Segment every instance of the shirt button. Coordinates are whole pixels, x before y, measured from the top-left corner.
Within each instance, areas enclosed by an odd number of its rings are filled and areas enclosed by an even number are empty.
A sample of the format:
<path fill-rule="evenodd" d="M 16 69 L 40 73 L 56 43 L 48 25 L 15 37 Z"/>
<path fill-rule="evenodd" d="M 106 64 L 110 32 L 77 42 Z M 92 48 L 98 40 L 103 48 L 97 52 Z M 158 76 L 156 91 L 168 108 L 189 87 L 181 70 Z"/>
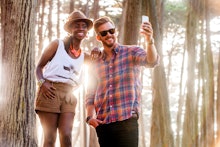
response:
<path fill-rule="evenodd" d="M 112 85 L 109 86 L 112 87 Z"/>
<path fill-rule="evenodd" d="M 109 96 L 112 97 L 112 95 Z"/>
<path fill-rule="evenodd" d="M 112 77 L 112 75 L 108 75 L 111 77 Z"/>

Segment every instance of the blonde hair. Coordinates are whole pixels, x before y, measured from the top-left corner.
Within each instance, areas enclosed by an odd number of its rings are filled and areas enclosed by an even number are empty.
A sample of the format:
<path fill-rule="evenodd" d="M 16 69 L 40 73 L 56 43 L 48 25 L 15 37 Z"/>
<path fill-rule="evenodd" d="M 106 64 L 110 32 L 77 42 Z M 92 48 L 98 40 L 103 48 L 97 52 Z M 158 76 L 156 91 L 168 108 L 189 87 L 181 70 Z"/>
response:
<path fill-rule="evenodd" d="M 97 34 L 98 32 L 98 30 L 97 30 L 100 25 L 101 27 L 101 25 L 106 23 L 109 22 L 114 26 L 115 26 L 113 21 L 112 21 L 110 17 L 104 16 L 100 18 L 99 18 L 94 21 L 94 29 Z"/>

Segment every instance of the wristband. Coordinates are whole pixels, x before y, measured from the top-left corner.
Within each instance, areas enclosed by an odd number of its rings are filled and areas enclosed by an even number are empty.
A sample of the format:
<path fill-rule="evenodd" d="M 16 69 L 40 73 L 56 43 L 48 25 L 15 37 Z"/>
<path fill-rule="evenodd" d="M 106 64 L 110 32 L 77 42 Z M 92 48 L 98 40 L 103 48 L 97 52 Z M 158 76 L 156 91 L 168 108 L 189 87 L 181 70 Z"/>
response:
<path fill-rule="evenodd" d="M 86 122 L 87 124 L 92 117 L 90 116 L 89 115 L 86 119 Z"/>
<path fill-rule="evenodd" d="M 40 88 L 42 85 L 45 81 L 45 78 L 44 80 L 43 78 L 39 80 L 37 84 Z"/>
<path fill-rule="evenodd" d="M 148 43 L 147 41 L 147 44 L 150 45 L 154 44 L 154 39 L 152 37 L 151 39 Z"/>

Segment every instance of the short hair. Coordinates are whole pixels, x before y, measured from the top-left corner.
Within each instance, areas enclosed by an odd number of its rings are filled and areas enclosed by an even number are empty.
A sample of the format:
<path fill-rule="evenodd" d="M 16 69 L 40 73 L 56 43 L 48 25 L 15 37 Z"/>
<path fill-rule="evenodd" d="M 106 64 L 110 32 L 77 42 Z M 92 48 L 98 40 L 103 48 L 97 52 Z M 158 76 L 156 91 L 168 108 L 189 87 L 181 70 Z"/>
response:
<path fill-rule="evenodd" d="M 101 25 L 106 23 L 109 22 L 113 25 L 115 26 L 113 21 L 112 21 L 110 17 L 104 16 L 102 17 L 101 17 L 95 20 L 94 23 L 94 29 L 97 34 L 98 32 L 98 30 L 97 30 L 100 25 L 101 27 Z"/>

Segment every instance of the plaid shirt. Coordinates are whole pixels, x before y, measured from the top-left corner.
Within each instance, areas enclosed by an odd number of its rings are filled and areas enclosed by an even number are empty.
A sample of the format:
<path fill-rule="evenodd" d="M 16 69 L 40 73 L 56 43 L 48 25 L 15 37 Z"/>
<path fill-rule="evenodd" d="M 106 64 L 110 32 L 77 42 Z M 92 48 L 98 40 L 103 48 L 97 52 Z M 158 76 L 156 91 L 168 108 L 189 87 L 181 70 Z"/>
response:
<path fill-rule="evenodd" d="M 126 46 L 118 45 L 113 51 L 113 56 L 110 61 L 106 61 L 105 58 L 99 59 L 90 66 L 90 76 L 89 74 L 90 79 L 88 89 L 86 96 L 86 106 L 90 105 L 94 105 L 97 117 L 97 119 L 102 120 L 106 124 L 113 122 L 126 120 L 132 116 L 132 111 L 139 112 L 139 105 L 141 97 L 141 93 L 142 85 L 140 80 L 140 76 L 141 66 L 154 67 L 158 62 L 158 60 L 152 64 L 147 63 L 146 52 L 139 47 L 135 46 Z"/>

